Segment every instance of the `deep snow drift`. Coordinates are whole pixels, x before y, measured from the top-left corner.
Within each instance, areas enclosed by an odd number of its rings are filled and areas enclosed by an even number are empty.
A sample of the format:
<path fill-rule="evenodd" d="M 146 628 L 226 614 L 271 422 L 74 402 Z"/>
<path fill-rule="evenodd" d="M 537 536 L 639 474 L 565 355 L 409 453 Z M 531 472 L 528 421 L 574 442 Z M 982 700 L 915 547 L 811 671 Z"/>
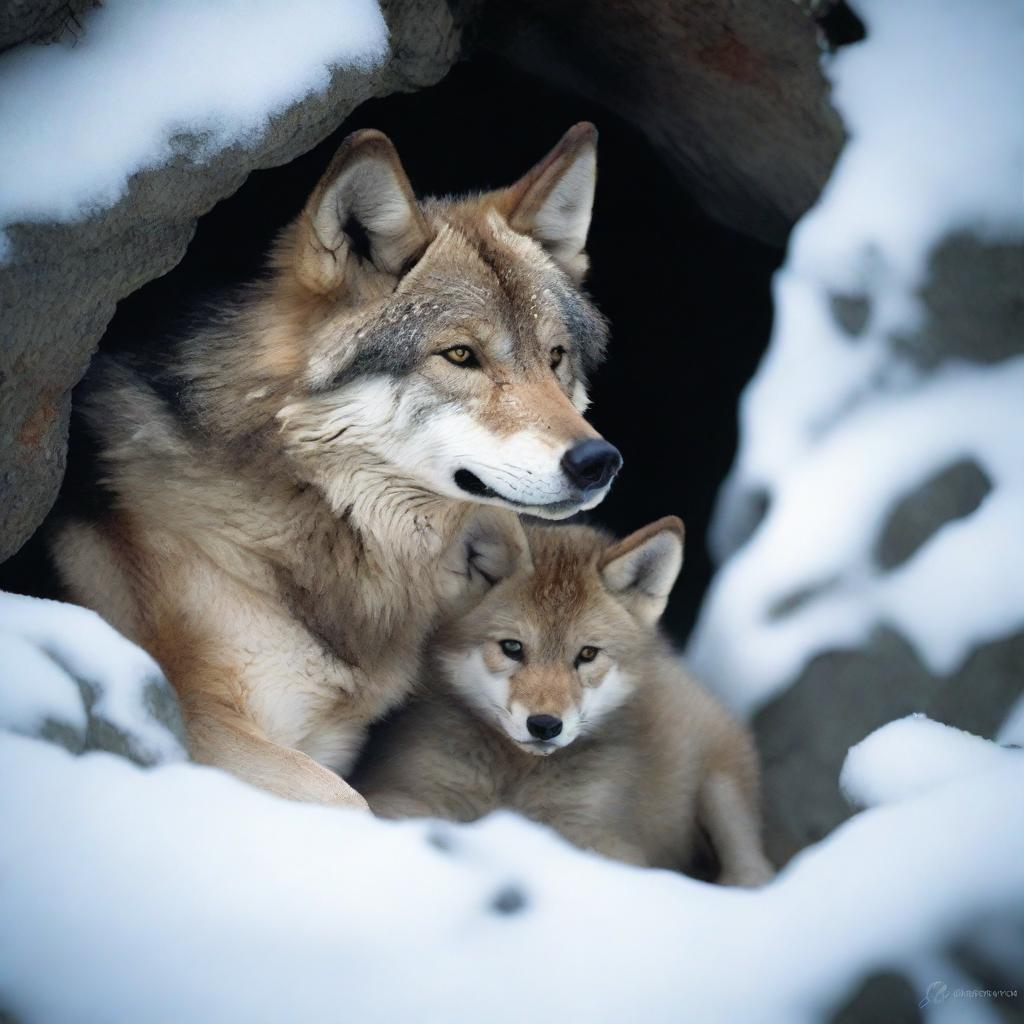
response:
<path fill-rule="evenodd" d="M 1024 924 L 1024 835 L 1016 814 L 1024 795 L 1024 755 L 919 718 L 881 729 L 852 752 L 842 779 L 849 794 L 873 807 L 797 858 L 773 884 L 760 891 L 727 890 L 664 872 L 625 867 L 573 849 L 552 833 L 507 814 L 470 826 L 379 822 L 357 812 L 290 804 L 206 768 L 178 763 L 168 737 L 165 763 L 147 770 L 103 752 L 74 756 L 42 740 L 0 732 L 0 1007 L 21 1021 L 196 1022 L 309 1020 L 519 1022 L 537 1010 L 537 979 L 552 979 L 542 986 L 545 1018 L 584 1022 L 738 1021 L 790 1024 L 820 1020 L 881 964 L 921 972 L 920 990 L 958 978 L 940 951 L 954 937 L 970 945 Z M 99 661 L 119 668 L 124 692 L 130 645 L 95 623 L 92 632 L 67 627 L 79 610 L 25 598 L 9 631 L 22 646 L 87 672 Z M 146 686 L 152 665 L 135 651 L 136 692 Z M 25 690 L 35 681 L 35 663 L 25 658 Z"/>

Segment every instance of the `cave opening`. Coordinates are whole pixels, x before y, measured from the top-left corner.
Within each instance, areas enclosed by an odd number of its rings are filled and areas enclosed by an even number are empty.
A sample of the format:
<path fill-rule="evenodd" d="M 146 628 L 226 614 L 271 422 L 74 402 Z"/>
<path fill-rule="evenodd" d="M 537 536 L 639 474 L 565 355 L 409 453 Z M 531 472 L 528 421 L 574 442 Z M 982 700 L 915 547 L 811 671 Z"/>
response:
<path fill-rule="evenodd" d="M 186 255 L 174 269 L 121 301 L 100 345 L 102 352 L 138 351 L 172 335 L 219 294 L 259 275 L 272 238 L 299 210 L 344 136 L 357 128 L 376 127 L 392 137 L 418 195 L 457 193 L 507 185 L 538 160 L 573 122 L 590 119 L 600 130 L 598 188 L 588 247 L 592 265 L 586 287 L 613 325 L 609 357 L 592 383 L 590 420 L 623 453 L 625 465 L 610 495 L 589 518 L 623 534 L 668 513 L 681 516 L 687 527 L 687 559 L 664 621 L 677 641 L 686 639 L 713 571 L 705 537 L 716 492 L 733 459 L 737 442 L 736 403 L 766 347 L 772 319 L 770 281 L 784 253 L 714 222 L 702 212 L 648 140 L 631 124 L 595 103 L 556 89 L 492 56 L 461 62 L 435 87 L 365 102 L 318 146 L 284 166 L 253 172 L 239 190 L 201 218 Z M 0 588 L 55 597 L 52 573 L 45 570 L 38 540 L 0 569 Z"/>

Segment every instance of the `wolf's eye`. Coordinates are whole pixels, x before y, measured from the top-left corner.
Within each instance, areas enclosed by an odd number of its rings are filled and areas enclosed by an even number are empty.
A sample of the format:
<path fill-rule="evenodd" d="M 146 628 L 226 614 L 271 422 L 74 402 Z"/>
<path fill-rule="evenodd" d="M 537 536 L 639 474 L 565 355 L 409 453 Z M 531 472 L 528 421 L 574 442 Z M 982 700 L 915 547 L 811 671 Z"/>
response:
<path fill-rule="evenodd" d="M 499 645 L 506 656 L 517 661 L 521 661 L 523 657 L 523 646 L 520 641 L 512 639 L 508 639 L 499 641 Z"/>
<path fill-rule="evenodd" d="M 576 664 L 587 663 L 593 662 L 599 653 L 599 648 L 588 645 L 580 649 L 576 659 Z"/>
<path fill-rule="evenodd" d="M 473 350 L 467 346 L 460 346 L 450 348 L 439 353 L 450 362 L 461 367 L 473 367 L 479 365 L 475 354 Z"/>
<path fill-rule="evenodd" d="M 565 348 L 562 346 L 556 346 L 551 351 L 551 359 L 550 364 L 552 369 L 557 369 L 562 362 L 566 352 Z"/>

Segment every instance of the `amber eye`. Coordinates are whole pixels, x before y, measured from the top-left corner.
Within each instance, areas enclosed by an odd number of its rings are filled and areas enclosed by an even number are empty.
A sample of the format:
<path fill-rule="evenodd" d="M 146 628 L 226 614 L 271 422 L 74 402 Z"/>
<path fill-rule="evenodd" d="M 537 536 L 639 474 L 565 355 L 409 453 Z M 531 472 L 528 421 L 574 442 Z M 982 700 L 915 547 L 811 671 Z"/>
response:
<path fill-rule="evenodd" d="M 577 656 L 576 662 L 577 664 L 593 662 L 599 653 L 599 648 L 590 645 L 582 647 Z"/>
<path fill-rule="evenodd" d="M 478 365 L 475 354 L 472 349 L 467 346 L 455 346 L 439 353 L 450 362 L 458 366 L 467 367 Z"/>
<path fill-rule="evenodd" d="M 551 360 L 550 364 L 552 369 L 557 369 L 562 362 L 566 352 L 565 348 L 561 346 L 557 346 L 551 350 Z"/>
<path fill-rule="evenodd" d="M 523 646 L 520 641 L 512 639 L 499 640 L 499 645 L 506 656 L 513 660 L 520 661 L 523 659 Z"/>

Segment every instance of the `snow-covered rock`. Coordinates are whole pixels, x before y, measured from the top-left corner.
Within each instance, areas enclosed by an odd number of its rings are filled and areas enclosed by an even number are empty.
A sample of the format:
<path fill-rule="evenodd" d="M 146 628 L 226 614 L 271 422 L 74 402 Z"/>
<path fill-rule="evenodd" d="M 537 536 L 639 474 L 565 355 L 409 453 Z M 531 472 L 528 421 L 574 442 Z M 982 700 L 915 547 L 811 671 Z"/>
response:
<path fill-rule="evenodd" d="M 54 741 L 73 753 L 100 750 L 118 754 L 145 766 L 185 758 L 183 727 L 175 696 L 156 663 L 146 653 L 128 641 L 93 612 L 74 605 L 0 592 L 0 729 Z"/>
<path fill-rule="evenodd" d="M 1024 7 L 1017 0 L 859 1 L 852 5 L 866 24 L 868 38 L 825 60 L 835 102 L 851 137 L 819 202 L 795 228 L 784 267 L 775 281 L 776 321 L 769 350 L 741 400 L 741 448 L 719 500 L 711 541 L 721 562 L 689 648 L 691 663 L 733 706 L 753 716 L 766 762 L 766 788 L 775 855 L 783 859 L 828 831 L 849 812 L 832 784 L 844 750 L 881 723 L 917 711 L 983 735 L 993 735 L 1021 688 L 1019 668 L 1024 651 L 1024 470 L 1018 443 L 1024 426 L 1024 309 L 1019 300 L 1024 271 L 1024 123 L 1018 107 L 1024 92 Z"/>

